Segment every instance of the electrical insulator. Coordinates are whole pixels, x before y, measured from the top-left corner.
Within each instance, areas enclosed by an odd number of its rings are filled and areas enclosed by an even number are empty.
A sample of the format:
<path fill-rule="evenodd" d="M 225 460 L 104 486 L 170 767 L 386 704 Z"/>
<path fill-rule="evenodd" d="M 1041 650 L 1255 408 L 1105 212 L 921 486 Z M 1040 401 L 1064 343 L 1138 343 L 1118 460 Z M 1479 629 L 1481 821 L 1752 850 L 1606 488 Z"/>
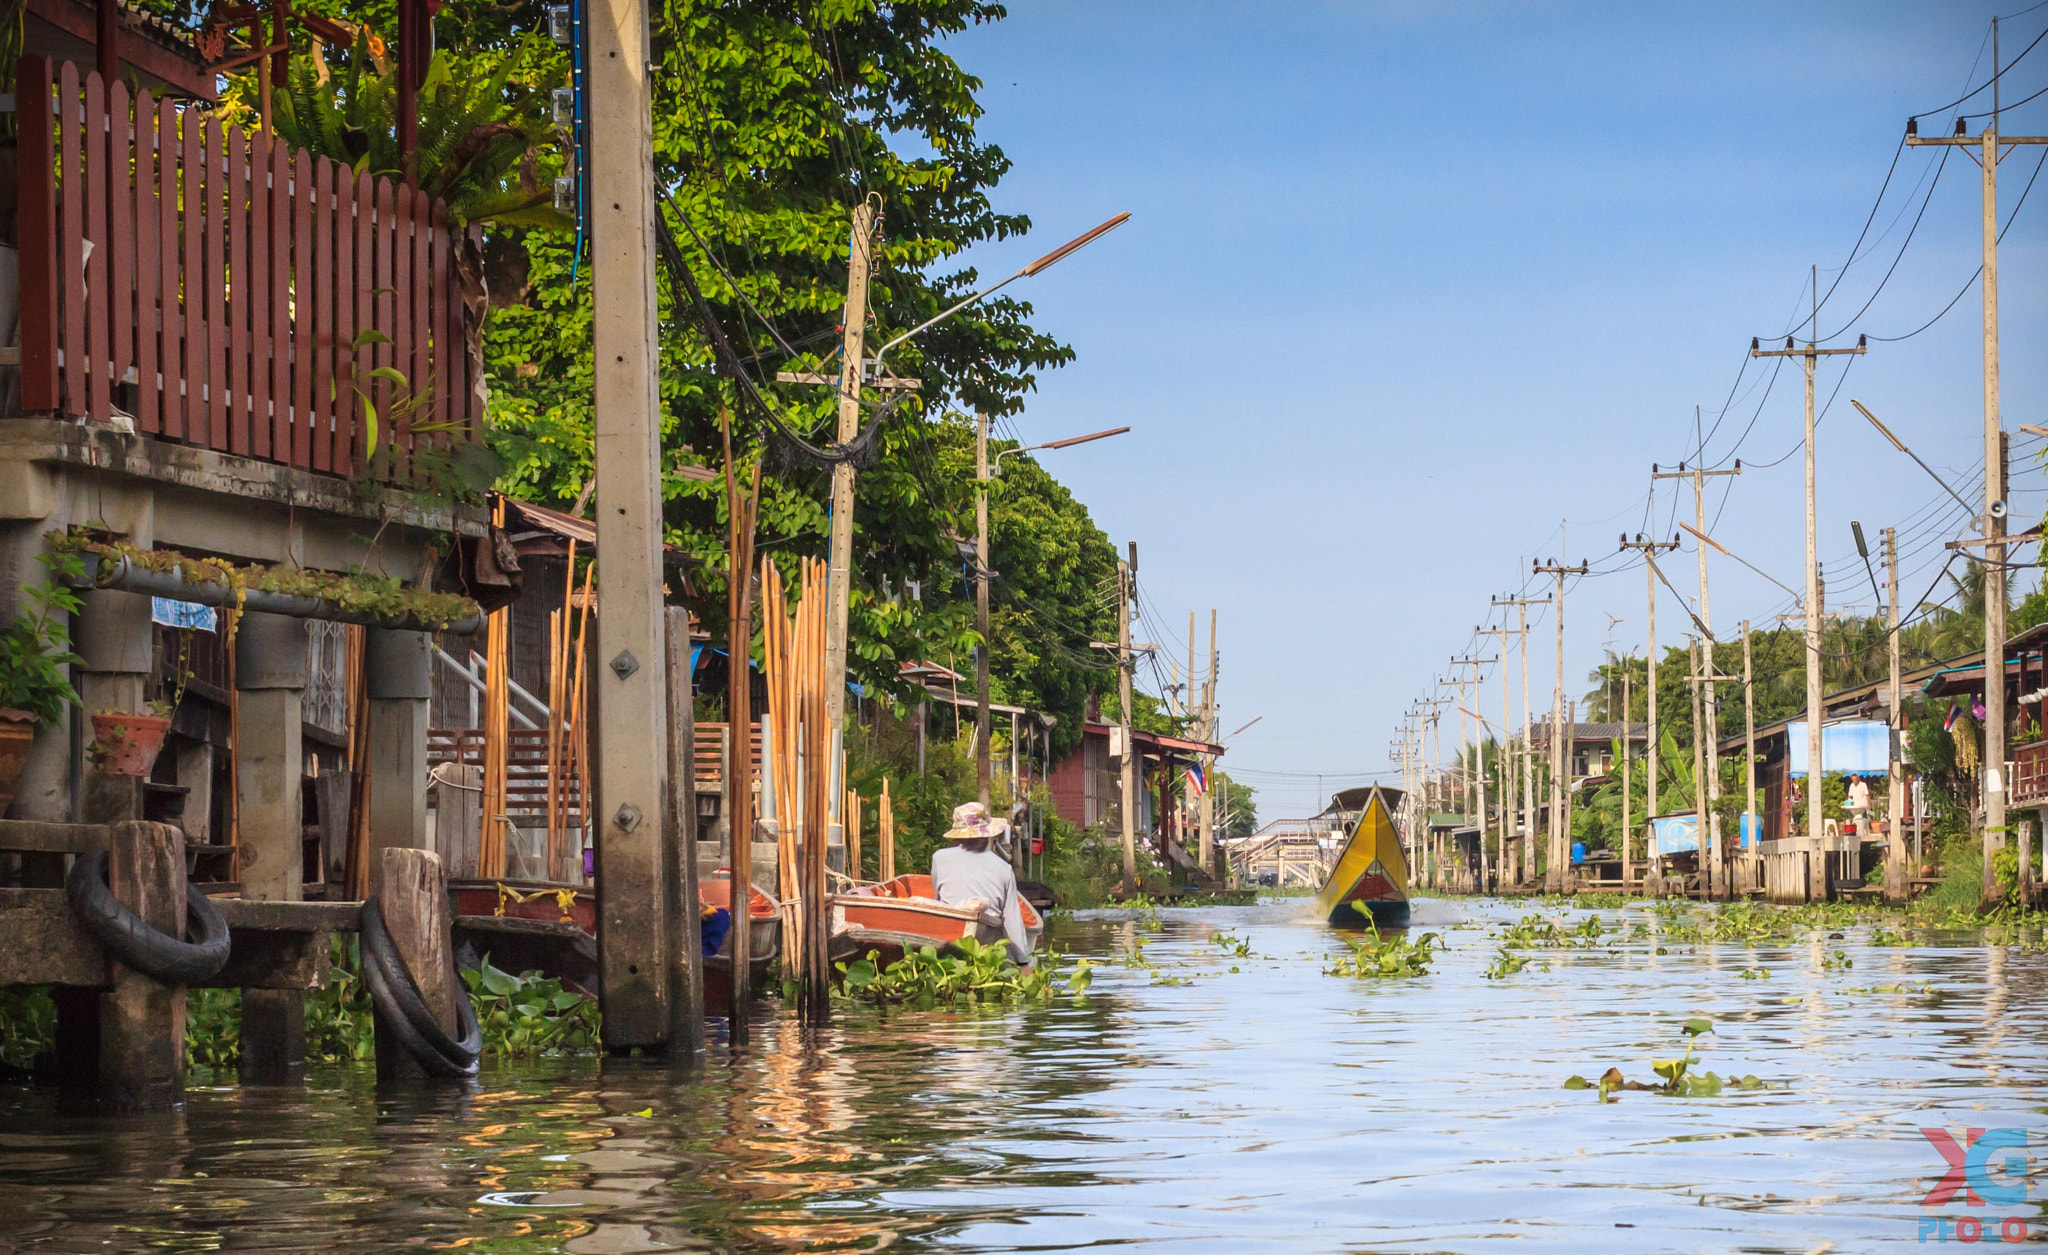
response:
<path fill-rule="evenodd" d="M 551 92 L 553 123 L 558 129 L 571 130 L 575 123 L 574 92 L 570 87 L 558 87 Z"/>
<path fill-rule="evenodd" d="M 577 213 L 577 181 L 574 175 L 565 174 L 557 177 L 554 181 L 553 202 L 557 211 L 572 216 Z"/>
<path fill-rule="evenodd" d="M 574 40 L 572 19 L 570 7 L 565 5 L 548 6 L 547 19 L 550 36 L 556 44 L 566 47 L 571 45 Z"/>

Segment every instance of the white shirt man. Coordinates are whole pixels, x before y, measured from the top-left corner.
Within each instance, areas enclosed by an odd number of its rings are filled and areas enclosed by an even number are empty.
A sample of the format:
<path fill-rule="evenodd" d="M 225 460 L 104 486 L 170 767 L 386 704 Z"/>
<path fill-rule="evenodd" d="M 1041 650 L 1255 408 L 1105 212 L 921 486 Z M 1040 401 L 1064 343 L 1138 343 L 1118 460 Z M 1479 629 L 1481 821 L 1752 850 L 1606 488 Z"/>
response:
<path fill-rule="evenodd" d="M 995 913 L 1001 920 L 1000 926 L 983 921 L 977 926 L 976 939 L 984 943 L 1005 940 L 1011 960 L 1025 966 L 1032 962 L 1030 939 L 1024 926 L 1016 877 L 1008 862 L 990 848 L 991 841 L 1008 829 L 1006 820 L 990 818 L 979 802 L 964 804 L 954 810 L 953 827 L 946 835 L 950 844 L 933 853 L 931 874 L 937 900 L 948 905 L 969 906 Z"/>

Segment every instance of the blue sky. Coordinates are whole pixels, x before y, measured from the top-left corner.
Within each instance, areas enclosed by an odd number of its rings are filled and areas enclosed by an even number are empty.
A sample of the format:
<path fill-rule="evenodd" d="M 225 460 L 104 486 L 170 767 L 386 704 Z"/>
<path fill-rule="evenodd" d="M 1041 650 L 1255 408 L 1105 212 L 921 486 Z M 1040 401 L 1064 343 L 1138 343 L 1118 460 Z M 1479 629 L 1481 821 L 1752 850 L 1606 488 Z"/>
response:
<path fill-rule="evenodd" d="M 1013 430 L 1032 442 L 1129 423 L 1132 435 L 1043 456 L 1119 545 L 1136 539 L 1151 618 L 1136 635 L 1184 647 L 1187 612 L 1221 612 L 1223 730 L 1262 718 L 1233 743 L 1224 767 L 1260 787 L 1262 817 L 1306 812 L 1322 792 L 1383 772 L 1401 715 L 1493 615 L 1488 598 L 1523 588 L 1531 557 L 1583 558 L 1607 573 L 1572 583 L 1567 596 L 1566 693 L 1577 697 L 1604 648 L 1642 649 L 1645 573 L 1616 556 L 1617 533 L 1671 529 L 1672 483 L 1650 500 L 1650 466 L 1692 456 L 1694 405 L 1721 413 L 1753 335 L 1781 335 L 1805 312 L 1810 264 L 1827 292 L 1875 201 L 1909 113 L 1945 104 L 1989 75 L 1988 19 L 2025 3 L 1607 5 L 1018 0 L 1008 19 L 952 39 L 948 49 L 985 82 L 983 132 L 1016 162 L 996 201 L 1035 220 L 1034 238 L 981 249 L 972 259 L 997 274 L 1121 209 L 1128 226 L 1017 290 L 1079 359 L 1047 377 Z M 1934 505 L 1943 493 L 1848 407 L 1859 396 L 1969 497 L 1982 492 L 1981 299 L 1974 289 L 1931 329 L 1858 358 L 1819 431 L 1820 547 L 1835 607 L 1872 600 L 1849 530 L 1902 526 L 1906 600 L 1929 585 L 1963 527 Z M 1828 335 L 1878 293 L 1853 330 L 1890 337 L 1914 329 L 1954 298 L 1980 261 L 1978 168 L 1954 155 L 1927 199 L 1936 149 L 1907 149 L 1857 260 L 1819 318 Z M 1752 469 L 1711 489 L 1712 535 L 1795 588 L 1803 551 L 1798 373 L 1750 366 L 1706 455 L 1710 464 L 1739 455 Z M 2048 422 L 2041 346 L 2048 343 L 2048 185 L 2022 208 L 2000 252 L 2005 426 Z M 1792 609 L 1782 591 L 1717 554 L 1710 577 L 1716 630 Z M 2042 442 L 2014 438 L 2015 514 L 2029 523 L 2043 511 Z M 2047 42 L 2005 77 L 2006 102 L 2048 86 Z M 1539 710 L 1550 697 L 1552 622 L 1542 615 L 1529 662 Z M 2028 148 L 2001 165 L 2001 212 L 2011 209 L 2043 149 Z M 2008 20 L 2000 42 L 2008 60 L 2048 25 L 2046 7 Z M 2047 97 L 2005 115 L 2006 133 L 2048 134 Z M 1659 641 L 1672 644 L 1685 611 L 1665 593 Z M 1691 542 L 1664 569 L 1690 595 Z M 1489 667 L 1481 713 L 1499 718 L 1499 683 Z M 1841 370 L 1821 369 L 1823 403 Z"/>

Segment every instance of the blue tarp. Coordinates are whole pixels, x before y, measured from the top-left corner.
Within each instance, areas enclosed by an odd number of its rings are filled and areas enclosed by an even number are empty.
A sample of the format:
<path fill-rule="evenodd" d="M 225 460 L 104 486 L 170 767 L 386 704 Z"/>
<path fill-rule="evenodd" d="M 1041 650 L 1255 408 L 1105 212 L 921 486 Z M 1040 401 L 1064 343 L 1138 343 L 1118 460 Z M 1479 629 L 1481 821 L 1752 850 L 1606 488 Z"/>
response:
<path fill-rule="evenodd" d="M 1891 730 L 1881 721 L 1843 721 L 1822 726 L 1822 764 L 1824 772 L 1857 775 L 1886 775 L 1888 770 Z M 1807 773 L 1808 738 L 1806 721 L 1800 720 L 1788 724 L 1790 768 L 1792 778 L 1803 778 Z"/>
<path fill-rule="evenodd" d="M 214 607 L 157 597 L 152 597 L 152 620 L 159 624 L 176 628 L 198 629 L 211 632 L 217 630 L 217 612 Z"/>
<path fill-rule="evenodd" d="M 1654 818 L 1651 822 L 1652 830 L 1653 854 L 1658 857 L 1698 850 L 1697 818 L 1693 813 Z"/>

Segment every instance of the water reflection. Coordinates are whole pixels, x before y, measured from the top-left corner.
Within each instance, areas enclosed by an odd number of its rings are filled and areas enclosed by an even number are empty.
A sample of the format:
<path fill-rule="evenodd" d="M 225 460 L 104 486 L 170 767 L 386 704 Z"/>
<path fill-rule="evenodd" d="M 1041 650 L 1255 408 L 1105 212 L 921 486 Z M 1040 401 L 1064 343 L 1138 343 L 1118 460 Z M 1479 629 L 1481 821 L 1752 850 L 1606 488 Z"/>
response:
<path fill-rule="evenodd" d="M 1923 1125 L 2043 1127 L 2043 955 L 1956 938 L 1942 947 L 1871 949 L 1860 931 L 1747 946 L 1623 942 L 1540 954 L 1527 971 L 1487 981 L 1491 926 L 1529 908 L 1421 903 L 1418 918 L 1450 946 L 1424 980 L 1358 983 L 1321 974 L 1334 942 L 1292 903 L 1245 908 L 1059 920 L 1055 938 L 1067 951 L 1115 960 L 1146 939 L 1146 965 L 1102 967 L 1090 999 L 1024 1010 L 845 1014 L 827 1031 L 764 1015 L 751 1048 L 680 1075 L 655 1062 L 585 1060 L 492 1071 L 469 1093 L 378 1094 L 367 1072 L 320 1071 L 304 1090 L 195 1090 L 179 1114 L 117 1121 L 64 1115 L 47 1092 L 0 1089 L 0 1249 L 49 1251 L 458 1249 L 585 1252 L 1062 1249 L 1127 1240 L 1190 1250 L 1479 1249 L 1534 1241 L 1569 1250 L 1804 1250 L 1914 1240 L 1920 1197 L 1944 1167 L 1916 1130 Z M 1772 1088 L 1691 1101 L 1634 1093 L 1606 1106 L 1560 1082 L 1613 1065 L 1648 1080 L 1651 1060 L 1677 1054 L 1676 1024 L 1694 1014 L 1715 1020 L 1700 1066 L 1765 1077 Z M 1209 939 L 1223 928 L 1250 941 L 1251 957 L 1228 956 Z"/>

